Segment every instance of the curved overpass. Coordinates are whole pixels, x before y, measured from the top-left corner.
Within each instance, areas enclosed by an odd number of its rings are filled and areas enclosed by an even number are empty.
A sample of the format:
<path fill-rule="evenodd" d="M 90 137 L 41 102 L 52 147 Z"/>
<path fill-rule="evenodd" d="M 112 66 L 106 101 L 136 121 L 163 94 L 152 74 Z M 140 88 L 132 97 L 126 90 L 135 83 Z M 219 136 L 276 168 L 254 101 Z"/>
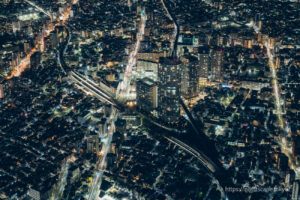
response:
<path fill-rule="evenodd" d="M 174 144 L 182 149 L 193 156 L 194 157 L 199 160 L 204 167 L 212 173 L 215 173 L 217 169 L 216 165 L 203 153 L 199 151 L 196 150 L 185 143 L 173 137 L 170 137 L 164 136 L 168 141 Z"/>

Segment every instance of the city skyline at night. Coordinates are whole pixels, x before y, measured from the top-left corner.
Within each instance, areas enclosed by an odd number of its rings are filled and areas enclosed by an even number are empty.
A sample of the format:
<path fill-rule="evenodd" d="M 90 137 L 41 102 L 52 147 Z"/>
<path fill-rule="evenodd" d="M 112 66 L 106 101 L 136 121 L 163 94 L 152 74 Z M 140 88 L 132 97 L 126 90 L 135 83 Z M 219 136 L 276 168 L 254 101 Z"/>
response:
<path fill-rule="evenodd" d="M 86 0 L 0 0 L 0 147 L 0 199 L 9 200 L 161 200 L 300 200 L 299 188 L 300 180 L 300 93 L 299 88 L 300 73 L 299 0 Z"/>

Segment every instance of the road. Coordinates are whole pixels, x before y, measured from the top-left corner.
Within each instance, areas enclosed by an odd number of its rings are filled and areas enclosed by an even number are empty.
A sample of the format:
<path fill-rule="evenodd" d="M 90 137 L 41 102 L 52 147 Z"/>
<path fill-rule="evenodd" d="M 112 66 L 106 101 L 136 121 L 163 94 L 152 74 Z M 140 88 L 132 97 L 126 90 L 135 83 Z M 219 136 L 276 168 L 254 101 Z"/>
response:
<path fill-rule="evenodd" d="M 141 15 L 141 19 L 139 27 L 139 30 L 137 34 L 137 39 L 132 52 L 129 54 L 129 58 L 128 63 L 125 70 L 124 80 L 120 82 L 117 88 L 116 96 L 118 100 L 125 100 L 127 99 L 129 90 L 132 73 L 133 66 L 136 64 L 136 58 L 141 42 L 143 39 L 144 32 L 146 24 L 147 19 L 144 8 L 142 10 Z M 106 143 L 105 144 L 104 152 L 100 152 L 103 156 L 98 160 L 98 164 L 97 171 L 95 174 L 92 185 L 89 191 L 89 195 L 88 199 L 93 200 L 98 199 L 99 194 L 102 181 L 103 173 L 104 168 L 105 170 L 106 157 L 108 152 L 110 148 L 112 138 L 115 130 L 115 126 L 114 122 L 116 121 L 118 113 L 114 106 L 112 108 L 113 110 L 107 123 L 110 125 L 109 127 L 108 139 Z"/>
<path fill-rule="evenodd" d="M 89 195 L 88 199 L 94 200 L 98 197 L 101 185 L 103 172 L 105 168 L 106 158 L 109 151 L 114 131 L 115 131 L 115 126 L 114 122 L 116 121 L 118 114 L 118 109 L 117 111 L 118 105 L 114 102 L 113 96 L 114 96 L 110 90 L 105 88 L 99 87 L 97 83 L 87 77 L 80 74 L 74 71 L 68 71 L 68 77 L 74 81 L 79 87 L 83 91 L 89 95 L 94 96 L 102 102 L 112 105 L 111 115 L 106 121 L 106 127 L 108 127 L 108 132 L 105 144 L 105 148 L 103 148 L 97 161 L 93 181 L 90 187 L 89 191 Z M 60 197 L 63 192 L 65 187 L 64 182 L 64 180 L 67 175 L 67 168 L 63 168 L 62 176 L 58 184 L 58 188 L 56 192 L 51 199 L 55 200 Z M 58 58 L 59 64 L 63 71 L 67 74 L 67 67 L 63 59 L 63 55 L 65 54 L 68 44 L 70 40 L 70 36 L 63 51 L 58 52 Z"/>
<path fill-rule="evenodd" d="M 263 43 L 263 45 L 266 49 L 267 51 L 268 61 L 268 65 L 269 65 L 272 77 L 273 94 L 275 98 L 276 113 L 278 117 L 279 125 L 282 130 L 285 130 L 284 124 L 282 116 L 283 110 L 282 112 L 282 107 L 280 104 L 280 102 L 282 102 L 281 96 L 279 92 L 280 91 L 278 81 L 276 67 L 274 61 L 274 56 L 271 52 L 271 46 L 267 41 Z M 252 22 L 246 25 L 253 28 L 257 34 L 260 32 L 260 29 Z"/>
<path fill-rule="evenodd" d="M 103 173 L 105 169 L 106 161 L 107 154 L 108 154 L 110 149 L 111 143 L 115 129 L 115 120 L 116 122 L 118 116 L 118 112 L 116 108 L 112 106 L 112 110 L 111 114 L 106 123 L 107 123 L 108 131 L 108 137 L 104 145 L 105 145 L 105 148 L 102 148 L 101 155 L 102 155 L 98 160 L 96 170 L 97 170 L 95 176 L 94 176 L 92 185 L 89 194 L 89 198 L 87 199 L 92 200 L 97 199 L 96 196 L 97 198 L 99 194 L 102 181 Z"/>
<path fill-rule="evenodd" d="M 280 92 L 280 87 L 278 81 L 276 67 L 274 61 L 274 51 L 272 54 L 272 50 L 268 41 L 265 42 L 261 44 L 266 48 L 268 59 L 268 64 L 270 68 L 272 79 L 273 94 L 275 98 L 276 114 L 278 119 L 279 125 L 279 126 L 283 132 L 284 133 L 280 134 L 278 138 L 275 138 L 275 140 L 278 144 L 280 148 L 282 153 L 286 155 L 289 159 L 289 165 L 295 172 L 297 178 L 299 178 L 300 176 L 300 165 L 295 160 L 293 156 L 292 149 L 289 145 L 287 141 L 287 137 L 290 132 L 290 128 L 285 120 L 282 115 L 283 115 L 283 108 L 280 103 L 284 101 L 281 97 Z M 253 28 L 257 34 L 260 32 L 260 29 L 252 22 L 246 25 Z"/>
<path fill-rule="evenodd" d="M 106 161 L 106 157 L 109 151 L 114 131 L 115 131 L 115 122 L 117 118 L 118 114 L 118 106 L 114 100 L 113 95 L 109 88 L 103 87 L 99 87 L 99 85 L 89 78 L 77 72 L 68 70 L 68 68 L 64 61 L 63 56 L 66 52 L 68 44 L 70 41 L 70 34 L 66 46 L 57 53 L 57 57 L 59 65 L 64 73 L 68 75 L 69 78 L 75 82 L 75 83 L 85 94 L 94 96 L 102 102 L 108 104 L 112 105 L 111 115 L 106 121 L 106 125 L 108 133 L 105 144 L 105 148 L 103 148 L 97 161 L 93 181 L 90 187 L 89 191 L 89 195 L 88 199 L 93 199 L 91 200 L 97 199 L 101 185 L 103 172 L 105 168 Z M 67 175 L 68 168 L 63 168 L 61 178 L 59 179 L 58 186 L 56 190 L 52 196 L 51 199 L 55 200 L 60 197 L 63 192 L 65 187 L 64 180 L 66 179 Z"/>
<path fill-rule="evenodd" d="M 102 154 L 103 156 L 98 158 L 98 164 L 97 170 L 90 192 L 89 199 L 95 199 L 99 191 L 101 184 L 103 171 L 105 167 L 106 160 L 106 156 L 109 150 L 115 127 L 114 121 L 116 121 L 118 110 L 114 107 L 117 107 L 110 94 L 100 88 L 93 82 L 86 77 L 84 77 L 78 73 L 74 72 L 70 72 L 70 77 L 79 85 L 82 90 L 86 93 L 86 88 L 92 94 L 98 98 L 102 102 L 108 103 L 114 106 L 112 109 L 112 114 L 107 122 L 110 126 L 109 130 L 108 139 L 105 144 L 106 148 Z M 31 49 L 24 59 L 22 59 L 19 65 L 13 68 L 10 75 L 7 76 L 6 79 L 10 79 L 13 77 L 19 77 L 26 69 L 30 63 L 30 57 L 39 49 L 39 45 L 43 45 L 45 37 L 49 36 L 56 26 L 60 25 L 64 25 L 70 16 L 71 4 L 67 3 L 67 7 L 57 23 L 53 25 L 52 22 L 50 24 L 46 24 L 46 30 L 39 34 L 35 41 L 35 47 Z M 141 21 L 139 26 L 139 30 L 137 34 L 137 39 L 133 49 L 134 49 L 130 54 L 123 81 L 119 83 L 118 88 L 116 95 L 118 97 L 126 98 L 127 94 L 129 90 L 130 82 L 132 74 L 132 69 L 136 62 L 136 57 L 143 37 L 147 19 L 144 8 L 141 13 Z M 65 185 L 63 184 L 68 173 L 68 168 L 64 166 L 59 180 L 57 189 L 52 196 L 51 199 L 56 199 L 61 197 L 59 196 L 63 193 Z M 61 55 L 59 54 L 62 52 L 58 52 L 58 64 L 66 74 L 66 69 L 64 69 L 62 56 L 66 53 L 67 45 Z M 47 13 L 36 5 L 29 1 L 25 1 L 45 13 Z M 73 1 L 74 5 L 79 1 Z M 68 43 L 69 43 L 71 37 L 69 36 Z M 65 165 L 68 166 L 68 161 Z"/>
<path fill-rule="evenodd" d="M 53 23 L 51 15 L 37 5 L 31 2 L 32 1 L 25 0 L 25 1 L 39 10 L 50 17 L 51 21 L 46 24 L 45 23 L 46 30 L 43 29 L 41 33 L 39 33 L 34 42 L 34 46 L 20 62 L 19 65 L 15 66 L 11 71 L 9 75 L 4 78 L 9 79 L 10 79 L 14 77 L 18 77 L 29 67 L 30 63 L 30 59 L 33 54 L 39 50 L 40 46 L 44 46 L 44 38 L 48 37 L 52 31 L 54 31 L 56 27 L 60 25 L 64 25 L 69 18 L 72 5 L 78 3 L 78 1 L 73 1 L 73 4 L 69 3 L 71 2 L 66 3 L 65 7 L 63 8 L 65 11 L 58 19 L 53 25 Z M 60 199 L 60 196 L 63 192 L 65 187 L 67 174 L 68 174 L 68 168 L 69 164 L 67 160 L 65 164 L 62 168 L 59 180 L 57 185 L 57 189 L 53 191 L 53 193 L 50 198 L 51 199 Z"/>
<path fill-rule="evenodd" d="M 295 171 L 297 179 L 298 178 L 300 177 L 300 167 L 296 160 L 294 159 L 293 154 L 292 147 L 289 146 L 287 141 L 287 137 L 290 131 L 290 129 L 288 126 L 284 126 L 287 124 L 282 116 L 283 112 L 283 108 L 280 103 L 284 101 L 281 97 L 280 92 L 277 75 L 276 69 L 274 61 L 274 55 L 271 53 L 270 46 L 267 42 L 263 45 L 266 47 L 269 60 L 269 65 L 272 75 L 272 79 L 273 91 L 275 98 L 276 113 L 278 118 L 279 125 L 281 129 L 283 132 L 283 134 L 280 134 L 278 140 L 277 138 L 277 142 L 281 148 L 281 152 L 285 154 L 289 159 L 289 166 Z"/>
<path fill-rule="evenodd" d="M 170 56 L 175 56 L 176 52 L 174 51 L 176 51 L 175 47 L 178 35 L 179 29 L 178 31 L 178 26 L 175 19 L 174 18 L 169 11 L 169 10 L 166 5 L 164 1 L 165 0 L 161 0 L 162 5 L 167 14 L 168 18 L 173 22 L 174 30 L 172 35 L 171 38 L 170 43 L 171 41 L 170 50 Z"/>
<path fill-rule="evenodd" d="M 137 39 L 132 52 L 129 55 L 128 63 L 127 63 L 123 80 L 120 83 L 117 88 L 116 96 L 119 100 L 123 101 L 127 99 L 129 91 L 129 88 L 132 76 L 132 71 L 133 67 L 136 63 L 136 60 L 137 54 L 140 48 L 141 42 L 143 40 L 145 28 L 146 26 L 147 18 L 144 7 L 141 12 L 141 19 L 139 27 L 139 30 L 137 34 Z"/>
<path fill-rule="evenodd" d="M 284 130 L 284 125 L 282 117 L 282 107 L 280 104 L 280 103 L 282 100 L 280 95 L 279 92 L 278 80 L 277 75 L 276 69 L 274 61 L 274 57 L 271 52 L 269 43 L 265 42 L 264 45 L 266 47 L 267 51 L 267 55 L 269 59 L 269 61 L 268 63 L 271 71 L 272 77 L 273 93 L 274 91 L 276 109 L 276 114 L 277 114 L 280 127 L 280 128 Z"/>
<path fill-rule="evenodd" d="M 45 23 L 46 30 L 42 30 L 42 32 L 38 34 L 38 35 L 34 42 L 34 46 L 20 62 L 17 66 L 14 66 L 10 73 L 6 78 L 6 79 L 10 79 L 14 77 L 18 77 L 29 67 L 30 63 L 30 59 L 33 54 L 39 50 L 40 46 L 44 46 L 44 38 L 49 36 L 52 31 L 54 31 L 55 27 L 60 25 L 64 25 L 68 19 L 69 19 L 70 15 L 71 8 L 73 4 L 69 3 L 68 2 L 64 8 L 65 12 L 58 18 L 57 22 L 53 24 L 52 20 L 46 24 Z M 74 4 L 78 2 L 79 1 L 73 1 Z"/>

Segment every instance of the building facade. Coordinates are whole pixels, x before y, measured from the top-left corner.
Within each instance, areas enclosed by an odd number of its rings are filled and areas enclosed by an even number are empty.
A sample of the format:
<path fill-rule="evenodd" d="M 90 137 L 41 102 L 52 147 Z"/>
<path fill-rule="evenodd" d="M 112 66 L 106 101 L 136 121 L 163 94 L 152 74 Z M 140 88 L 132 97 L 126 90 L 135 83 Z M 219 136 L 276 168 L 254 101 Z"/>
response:
<path fill-rule="evenodd" d="M 137 105 L 139 109 L 144 111 L 149 112 L 158 107 L 158 86 L 156 82 L 149 78 L 145 78 L 137 81 L 137 90 L 136 88 L 137 94 Z"/>
<path fill-rule="evenodd" d="M 179 98 L 181 94 L 181 87 L 182 67 L 182 63 L 180 60 L 173 58 L 161 58 L 159 64 L 158 72 L 159 86 L 158 90 L 159 98 L 159 103 L 160 113 L 164 120 L 168 123 L 177 122 L 180 117 L 180 109 Z"/>

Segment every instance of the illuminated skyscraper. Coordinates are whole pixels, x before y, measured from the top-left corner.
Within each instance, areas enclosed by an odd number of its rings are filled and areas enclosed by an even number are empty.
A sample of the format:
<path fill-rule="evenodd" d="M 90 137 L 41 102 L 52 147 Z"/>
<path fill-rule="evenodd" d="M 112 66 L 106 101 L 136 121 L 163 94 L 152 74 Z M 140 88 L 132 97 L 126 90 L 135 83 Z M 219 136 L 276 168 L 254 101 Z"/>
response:
<path fill-rule="evenodd" d="M 149 112 L 158 107 L 158 87 L 157 85 L 152 79 L 148 78 L 144 78 L 144 79 L 137 81 L 137 90 L 136 88 L 137 94 L 137 104 L 139 109 L 142 110 Z"/>
<path fill-rule="evenodd" d="M 182 77 L 181 82 L 182 80 L 181 89 L 181 94 L 186 98 L 190 98 L 194 97 L 198 95 L 198 83 L 199 79 L 198 72 L 198 67 L 199 65 L 197 57 L 191 56 L 186 56 L 181 59 L 183 61 L 184 65 L 182 69 Z"/>
<path fill-rule="evenodd" d="M 210 64 L 209 51 L 209 47 L 207 46 L 203 46 L 205 47 L 199 47 L 198 52 L 198 58 L 199 62 L 198 69 L 198 73 L 200 78 L 208 78 L 208 72 Z"/>
<path fill-rule="evenodd" d="M 179 100 L 181 88 L 182 65 L 182 63 L 180 60 L 173 58 L 160 58 L 158 71 L 159 87 L 159 107 L 163 118 L 167 123 L 175 122 L 179 119 L 180 115 L 180 109 Z"/>
<path fill-rule="evenodd" d="M 223 62 L 223 51 L 221 50 L 213 50 L 211 54 L 211 62 L 210 79 L 212 81 L 217 81 L 217 82 L 221 81 L 221 70 Z"/>

